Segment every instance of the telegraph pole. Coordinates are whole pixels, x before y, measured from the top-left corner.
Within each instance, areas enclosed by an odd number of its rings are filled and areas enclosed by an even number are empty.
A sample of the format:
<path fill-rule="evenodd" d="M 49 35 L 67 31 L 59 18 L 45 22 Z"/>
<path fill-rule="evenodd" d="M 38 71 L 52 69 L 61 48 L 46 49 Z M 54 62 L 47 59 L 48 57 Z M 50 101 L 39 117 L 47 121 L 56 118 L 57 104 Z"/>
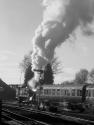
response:
<path fill-rule="evenodd" d="M 2 111 L 2 99 L 0 99 L 0 121 L 1 123 Z M 3 90 L 3 87 L 0 87 L 0 92 L 4 91 Z"/>

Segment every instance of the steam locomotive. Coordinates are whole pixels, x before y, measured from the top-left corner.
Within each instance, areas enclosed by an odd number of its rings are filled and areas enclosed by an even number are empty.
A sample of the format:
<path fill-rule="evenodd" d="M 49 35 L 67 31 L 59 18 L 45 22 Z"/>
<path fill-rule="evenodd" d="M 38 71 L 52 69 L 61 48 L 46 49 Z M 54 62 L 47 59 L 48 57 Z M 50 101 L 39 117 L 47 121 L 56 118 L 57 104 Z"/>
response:
<path fill-rule="evenodd" d="M 93 112 L 94 106 L 94 85 L 92 84 L 83 84 L 85 85 L 78 84 L 74 84 L 72 85 L 44 85 L 39 88 L 36 93 L 36 99 L 39 105 L 41 106 L 42 103 L 42 106 L 48 106 L 49 108 L 53 107 L 57 108 L 55 107 L 64 107 L 65 103 L 67 107 L 68 108 L 72 110 L 77 110 L 81 111 L 81 112 L 86 110 L 88 109 L 92 109 Z"/>
<path fill-rule="evenodd" d="M 81 112 L 88 110 L 90 110 L 94 111 L 94 84 L 75 84 L 61 85 L 57 85 L 53 84 L 55 85 L 45 85 L 39 86 L 39 87 L 36 92 L 32 92 L 32 94 L 31 95 L 27 94 L 25 96 L 25 101 L 24 98 L 24 94 L 22 97 L 20 94 L 19 99 L 20 101 L 18 102 L 27 102 L 25 103 L 29 104 L 33 105 L 32 104 L 36 105 L 40 108 L 45 110 L 48 109 L 54 109 L 58 110 L 59 107 L 61 111 L 62 108 L 66 108 L 72 110 L 77 110 Z"/>

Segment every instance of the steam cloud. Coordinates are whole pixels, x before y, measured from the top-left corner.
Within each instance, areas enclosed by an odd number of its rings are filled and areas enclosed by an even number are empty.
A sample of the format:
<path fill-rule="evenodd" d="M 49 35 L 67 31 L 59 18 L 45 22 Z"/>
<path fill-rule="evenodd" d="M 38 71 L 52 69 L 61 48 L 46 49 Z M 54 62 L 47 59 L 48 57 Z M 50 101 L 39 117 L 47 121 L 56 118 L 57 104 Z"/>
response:
<path fill-rule="evenodd" d="M 46 64 L 52 60 L 54 56 L 55 49 L 68 39 L 76 30 L 79 26 L 82 32 L 83 31 L 86 35 L 86 33 L 90 35 L 91 34 L 93 33 L 92 29 L 91 24 L 93 24 L 94 18 L 94 0 L 43 0 L 43 5 L 45 9 L 44 12 L 43 16 L 43 20 L 35 32 L 35 35 L 32 41 L 33 41 L 33 48 L 32 61 L 33 69 L 40 69 L 44 68 Z"/>

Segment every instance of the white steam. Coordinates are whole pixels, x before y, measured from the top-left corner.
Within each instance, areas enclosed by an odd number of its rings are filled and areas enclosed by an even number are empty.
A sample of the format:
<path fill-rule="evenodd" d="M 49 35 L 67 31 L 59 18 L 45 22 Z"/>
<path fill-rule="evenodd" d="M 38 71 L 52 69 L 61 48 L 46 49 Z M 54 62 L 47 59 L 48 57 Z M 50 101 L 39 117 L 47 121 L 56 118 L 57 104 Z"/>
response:
<path fill-rule="evenodd" d="M 94 14 L 94 0 L 43 0 L 43 5 L 45 9 L 44 12 L 43 16 L 43 20 L 35 32 L 35 35 L 32 41 L 33 41 L 33 48 L 32 61 L 33 69 L 43 69 L 48 62 L 52 62 L 51 61 L 53 58 L 56 47 L 57 47 L 67 40 L 70 36 L 71 35 L 75 32 L 78 27 L 80 27 L 81 31 L 82 31 L 86 34 L 92 35 L 92 28 L 89 27 L 90 24 L 93 24 Z"/>
<path fill-rule="evenodd" d="M 35 71 L 34 76 L 31 80 L 28 81 L 29 88 L 34 91 L 36 91 L 37 88 L 39 84 L 40 74 L 36 72 Z"/>

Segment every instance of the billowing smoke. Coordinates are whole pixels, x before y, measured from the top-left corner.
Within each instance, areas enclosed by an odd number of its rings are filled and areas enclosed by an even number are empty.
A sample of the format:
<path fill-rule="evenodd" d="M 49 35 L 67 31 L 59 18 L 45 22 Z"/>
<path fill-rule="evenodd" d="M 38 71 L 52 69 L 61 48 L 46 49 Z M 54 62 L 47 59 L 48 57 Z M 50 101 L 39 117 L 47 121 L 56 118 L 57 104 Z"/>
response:
<path fill-rule="evenodd" d="M 32 41 L 33 41 L 33 46 L 32 63 L 33 69 L 43 69 L 48 62 L 51 62 L 52 58 L 53 59 L 56 47 L 60 46 L 63 42 L 64 42 L 75 32 L 78 27 L 80 27 L 81 31 L 86 34 L 92 34 L 92 28 L 91 24 L 93 24 L 94 14 L 94 0 L 43 0 L 43 4 L 45 11 L 44 9 L 43 19 L 42 23 L 39 26 L 35 32 L 35 35 Z"/>
<path fill-rule="evenodd" d="M 40 76 L 39 72 L 34 72 L 34 77 L 30 80 L 28 82 L 29 88 L 34 91 L 36 91 L 38 86 L 40 86 L 39 79 L 40 81 Z"/>

